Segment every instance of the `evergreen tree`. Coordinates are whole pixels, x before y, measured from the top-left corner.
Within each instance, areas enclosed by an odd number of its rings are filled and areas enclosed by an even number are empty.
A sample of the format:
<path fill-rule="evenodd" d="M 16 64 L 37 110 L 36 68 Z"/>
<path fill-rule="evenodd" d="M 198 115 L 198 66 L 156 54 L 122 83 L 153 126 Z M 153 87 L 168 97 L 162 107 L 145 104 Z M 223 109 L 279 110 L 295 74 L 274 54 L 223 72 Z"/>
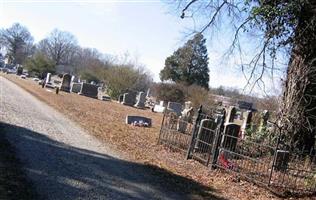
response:
<path fill-rule="evenodd" d="M 183 83 L 186 85 L 190 85 L 195 84 L 203 87 L 208 89 L 209 77 L 208 58 L 207 49 L 205 44 L 206 40 L 201 33 L 194 35 L 194 38 L 185 43 L 185 45 L 177 50 L 170 56 L 166 58 L 165 62 L 165 66 L 163 70 L 161 70 L 160 75 L 161 80 L 171 80 L 177 83 Z"/>

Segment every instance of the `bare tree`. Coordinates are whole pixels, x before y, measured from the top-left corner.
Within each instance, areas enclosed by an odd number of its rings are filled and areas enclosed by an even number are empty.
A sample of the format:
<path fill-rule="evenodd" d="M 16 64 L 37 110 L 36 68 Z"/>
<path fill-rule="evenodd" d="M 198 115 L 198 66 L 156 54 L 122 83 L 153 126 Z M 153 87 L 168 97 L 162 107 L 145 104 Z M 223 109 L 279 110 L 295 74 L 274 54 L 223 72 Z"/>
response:
<path fill-rule="evenodd" d="M 10 61 L 11 63 L 16 64 L 23 64 L 23 63 L 27 57 L 28 56 L 32 53 L 33 49 L 33 38 L 27 28 L 19 24 L 20 23 L 15 23 L 9 28 L 0 30 L 0 43 L 1 47 L 0 49 L 3 48 L 7 51 L 6 56 Z"/>
<path fill-rule="evenodd" d="M 49 57 L 50 59 L 54 61 L 56 65 L 71 65 L 74 57 L 76 55 L 78 48 L 77 41 L 75 37 L 75 36 L 68 32 L 57 30 L 59 29 L 54 29 L 49 35 L 48 37 L 40 41 L 38 45 L 38 50 Z"/>
<path fill-rule="evenodd" d="M 261 44 L 251 61 L 247 63 L 243 62 L 241 66 L 243 72 L 249 70 L 249 74 L 244 74 L 248 80 L 248 85 L 252 83 L 252 88 L 257 84 L 264 86 L 263 76 L 269 71 L 272 75 L 276 69 L 276 60 L 279 55 L 286 55 L 290 57 L 284 84 L 284 92 L 279 121 L 283 135 L 285 136 L 287 144 L 292 148 L 302 148 L 307 151 L 313 149 L 315 140 L 316 130 L 316 73 L 316 2 L 311 0 L 293 0 L 291 1 L 281 0 L 194 0 L 186 1 L 178 0 L 175 4 L 180 11 L 181 18 L 192 17 L 202 18 L 207 21 L 197 28 L 197 32 L 203 32 L 220 28 L 219 24 L 230 22 L 230 26 L 224 26 L 225 28 L 229 27 L 234 30 L 231 47 L 228 52 L 231 54 L 236 51 L 240 52 L 242 62 L 243 61 L 242 54 L 241 35 L 246 32 L 250 32 L 260 39 Z"/>

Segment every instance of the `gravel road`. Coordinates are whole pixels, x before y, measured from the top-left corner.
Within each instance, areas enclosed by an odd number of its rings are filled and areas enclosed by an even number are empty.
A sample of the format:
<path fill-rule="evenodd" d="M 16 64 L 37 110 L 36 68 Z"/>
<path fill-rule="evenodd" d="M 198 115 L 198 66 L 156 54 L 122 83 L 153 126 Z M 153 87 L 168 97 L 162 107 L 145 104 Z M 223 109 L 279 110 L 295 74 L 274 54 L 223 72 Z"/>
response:
<path fill-rule="evenodd" d="M 143 165 L 128 161 L 92 136 L 87 133 L 73 122 L 52 108 L 37 99 L 25 91 L 6 79 L 0 76 L 0 120 L 6 134 L 6 136 L 10 142 L 16 149 L 17 155 L 23 165 L 23 169 L 28 177 L 35 187 L 40 199 L 136 199 L 186 199 L 189 197 L 184 194 L 179 192 L 176 188 L 164 187 L 160 185 L 165 185 L 164 180 L 154 175 L 153 170 Z"/>

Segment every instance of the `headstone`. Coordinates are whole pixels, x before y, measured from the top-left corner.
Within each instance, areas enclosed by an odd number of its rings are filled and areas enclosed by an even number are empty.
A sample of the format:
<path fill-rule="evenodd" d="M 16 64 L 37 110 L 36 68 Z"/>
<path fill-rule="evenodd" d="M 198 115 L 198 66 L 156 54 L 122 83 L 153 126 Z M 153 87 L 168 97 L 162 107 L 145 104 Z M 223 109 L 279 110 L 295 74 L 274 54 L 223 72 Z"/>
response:
<path fill-rule="evenodd" d="M 165 101 L 160 101 L 159 105 L 154 105 L 153 110 L 155 112 L 163 113 L 165 111 L 164 102 Z"/>
<path fill-rule="evenodd" d="M 200 123 L 198 133 L 196 139 L 195 147 L 195 151 L 204 152 L 209 149 L 207 144 L 209 144 L 213 143 L 213 139 L 215 138 L 215 131 L 217 127 L 217 125 L 214 119 L 202 119 Z"/>
<path fill-rule="evenodd" d="M 71 92 L 76 93 L 80 93 L 82 85 L 81 83 L 73 83 L 71 87 Z"/>
<path fill-rule="evenodd" d="M 241 128 L 242 130 L 242 138 L 244 138 L 245 133 L 246 129 L 250 128 L 252 116 L 252 111 L 249 110 L 243 113 L 243 123 Z"/>
<path fill-rule="evenodd" d="M 224 135 L 222 139 L 222 143 L 221 146 L 227 150 L 231 151 L 235 151 L 238 139 L 240 128 L 240 126 L 236 124 L 230 123 L 228 124 L 226 124 L 224 131 Z"/>
<path fill-rule="evenodd" d="M 267 122 L 269 118 L 269 114 L 270 115 L 268 110 L 264 110 L 261 114 L 261 119 L 260 123 L 259 132 L 260 132 L 266 129 L 267 125 Z"/>
<path fill-rule="evenodd" d="M 230 106 L 228 109 L 225 122 L 228 123 L 232 123 L 234 120 L 236 113 L 236 108 L 234 106 Z"/>
<path fill-rule="evenodd" d="M 249 128 L 251 124 L 252 118 L 252 111 L 248 110 L 248 112 L 247 110 L 244 116 L 244 119 L 246 123 L 246 128 Z"/>
<path fill-rule="evenodd" d="M 81 90 L 79 94 L 82 95 L 93 98 L 97 98 L 98 96 L 98 86 L 86 83 L 81 83 L 82 85 Z"/>
<path fill-rule="evenodd" d="M 46 77 L 45 81 L 46 79 L 45 84 L 46 84 L 50 82 L 51 80 L 51 73 L 47 73 Z"/>
<path fill-rule="evenodd" d="M 67 74 L 64 74 L 62 80 L 60 89 L 61 91 L 70 92 L 71 75 Z"/>
<path fill-rule="evenodd" d="M 179 116 L 180 116 L 182 111 L 182 104 L 175 102 L 168 102 L 167 110 L 172 111 L 170 112 L 174 112 Z"/>
<path fill-rule="evenodd" d="M 118 99 L 119 103 L 122 103 L 123 102 L 124 94 L 121 94 Z"/>
<path fill-rule="evenodd" d="M 152 123 L 152 120 L 149 118 L 148 118 L 141 116 L 132 116 L 128 115 L 126 118 L 126 124 L 131 124 L 136 126 L 138 125 L 140 126 L 151 127 Z"/>
<path fill-rule="evenodd" d="M 23 67 L 19 65 L 17 68 L 16 74 L 19 76 L 23 74 Z"/>
<path fill-rule="evenodd" d="M 136 104 L 134 106 L 138 108 L 144 108 L 145 106 L 146 96 L 144 92 L 139 92 L 139 95 L 138 93 Z"/>
<path fill-rule="evenodd" d="M 275 166 L 274 166 L 276 170 L 281 171 L 286 171 L 288 167 L 289 159 L 289 151 L 279 150 L 277 150 L 275 160 Z"/>
<path fill-rule="evenodd" d="M 125 105 L 133 106 L 135 103 L 136 96 L 135 93 L 129 92 L 131 93 L 124 93 L 123 98 L 122 104 Z"/>
<path fill-rule="evenodd" d="M 71 78 L 71 83 L 78 83 L 78 77 L 73 75 Z"/>
<path fill-rule="evenodd" d="M 150 87 L 147 91 L 146 97 L 150 97 Z"/>
<path fill-rule="evenodd" d="M 178 131 L 182 132 L 183 133 L 185 132 L 187 127 L 188 123 L 191 123 L 192 121 L 192 117 L 193 119 L 194 112 L 191 101 L 187 101 L 186 103 L 185 101 L 185 109 L 181 112 L 181 116 L 179 118 Z"/>

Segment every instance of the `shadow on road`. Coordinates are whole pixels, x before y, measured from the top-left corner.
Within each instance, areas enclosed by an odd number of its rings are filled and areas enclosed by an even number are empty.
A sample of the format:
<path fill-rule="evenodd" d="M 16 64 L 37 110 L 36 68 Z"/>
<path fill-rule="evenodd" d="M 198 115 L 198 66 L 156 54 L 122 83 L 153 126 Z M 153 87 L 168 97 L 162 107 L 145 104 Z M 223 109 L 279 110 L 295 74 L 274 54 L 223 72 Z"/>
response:
<path fill-rule="evenodd" d="M 190 179 L 176 175 L 171 172 L 154 166 L 125 161 L 112 157 L 108 155 L 82 149 L 75 148 L 68 145 L 53 140 L 41 134 L 22 127 L 15 126 L 4 123 L 0 123 L 0 130 L 5 132 L 6 136 L 13 146 L 17 146 L 17 150 L 25 171 L 35 184 L 39 194 L 48 194 L 40 197 L 44 199 L 52 196 L 56 199 L 87 199 L 85 198 L 97 199 L 159 199 L 166 196 L 170 199 L 204 199 L 225 200 L 210 193 L 216 193 L 212 188 L 206 187 Z M 192 196 L 192 192 L 200 195 Z"/>

